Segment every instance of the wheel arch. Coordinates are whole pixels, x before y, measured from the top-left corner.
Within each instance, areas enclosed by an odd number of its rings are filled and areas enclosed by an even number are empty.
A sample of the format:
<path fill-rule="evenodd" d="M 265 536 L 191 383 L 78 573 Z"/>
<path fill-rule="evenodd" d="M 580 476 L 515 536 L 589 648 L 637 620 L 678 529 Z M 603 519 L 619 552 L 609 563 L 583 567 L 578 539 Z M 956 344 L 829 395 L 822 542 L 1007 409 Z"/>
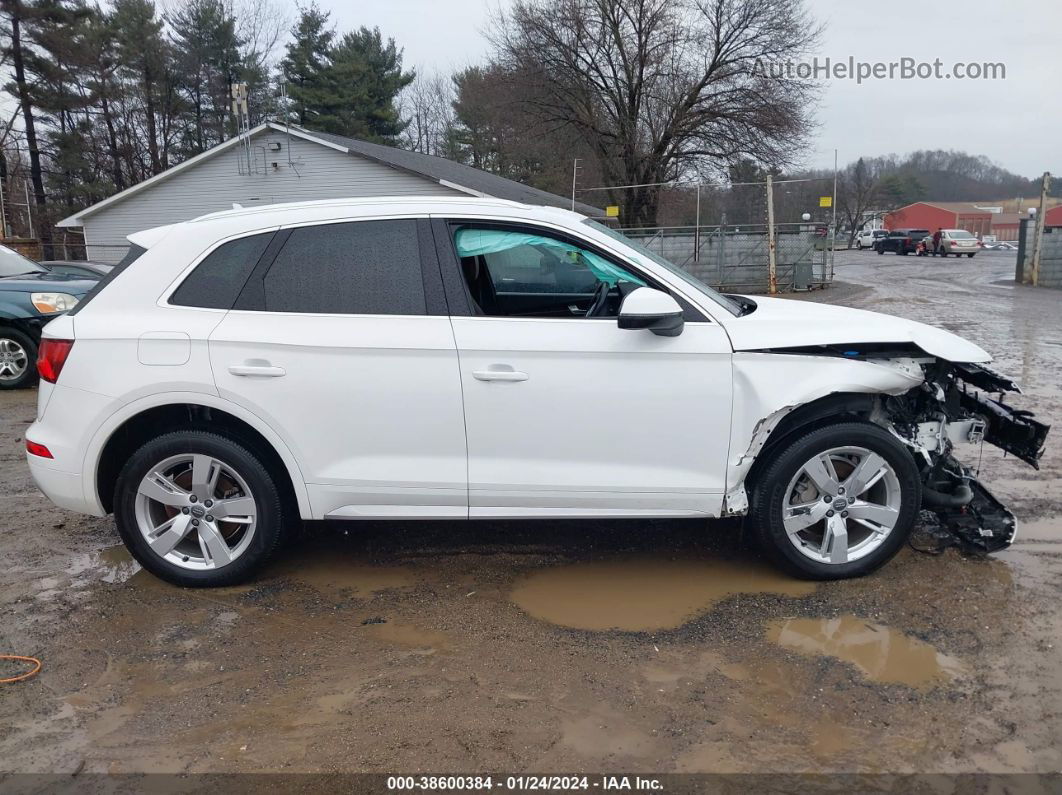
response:
<path fill-rule="evenodd" d="M 857 420 L 867 422 L 881 395 L 869 393 L 841 392 L 829 394 L 801 405 L 786 414 L 771 431 L 757 455 L 744 479 L 745 489 L 751 488 L 775 451 L 800 434 L 829 425 Z"/>
<path fill-rule="evenodd" d="M 91 488 L 90 496 L 108 513 L 113 512 L 113 486 L 124 462 L 132 452 L 146 440 L 157 436 L 161 430 L 196 429 L 220 433 L 238 441 L 262 457 L 269 468 L 278 476 L 283 493 L 293 501 L 302 517 L 309 518 L 311 513 L 309 500 L 301 470 L 292 452 L 281 438 L 261 420 L 238 406 L 205 394 L 175 395 L 164 401 L 148 398 L 126 406 L 120 414 L 113 416 L 97 433 L 87 453 L 86 489 Z"/>

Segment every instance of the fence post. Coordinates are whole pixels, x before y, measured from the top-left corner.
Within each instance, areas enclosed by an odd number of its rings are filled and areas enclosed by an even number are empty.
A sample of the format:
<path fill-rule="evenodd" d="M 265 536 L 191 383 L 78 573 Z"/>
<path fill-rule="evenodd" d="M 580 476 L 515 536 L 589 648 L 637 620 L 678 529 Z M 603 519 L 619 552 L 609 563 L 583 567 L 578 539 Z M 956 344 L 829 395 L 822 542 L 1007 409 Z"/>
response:
<path fill-rule="evenodd" d="M 696 189 L 696 211 L 695 224 L 694 247 L 694 263 L 699 265 L 700 231 L 700 183 L 698 182 Z"/>
<path fill-rule="evenodd" d="M 1038 285 L 1041 255 L 1045 223 L 1046 198 L 1050 188 L 1051 176 L 1049 172 L 1045 172 L 1042 179 L 1042 185 L 1039 208 L 1037 214 L 1031 262 L 1031 282 L 1034 286 Z"/>
<path fill-rule="evenodd" d="M 773 186 L 771 173 L 766 175 L 766 189 L 768 232 L 768 268 L 769 294 L 773 295 L 777 293 L 776 252 L 776 244 L 774 222 Z"/>

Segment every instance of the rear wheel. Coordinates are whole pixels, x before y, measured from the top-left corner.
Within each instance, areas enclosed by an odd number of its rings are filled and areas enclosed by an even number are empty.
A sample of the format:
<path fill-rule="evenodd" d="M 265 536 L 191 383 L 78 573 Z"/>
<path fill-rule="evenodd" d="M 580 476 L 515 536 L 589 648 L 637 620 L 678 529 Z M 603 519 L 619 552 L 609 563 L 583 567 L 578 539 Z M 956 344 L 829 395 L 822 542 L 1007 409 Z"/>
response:
<path fill-rule="evenodd" d="M 115 516 L 119 533 L 133 556 L 149 571 L 168 582 L 181 586 L 202 587 L 232 585 L 248 579 L 266 563 L 282 538 L 285 513 L 280 490 L 272 473 L 253 452 L 231 439 L 206 431 L 188 430 L 169 433 L 147 443 L 134 453 L 118 477 L 115 496 Z"/>
<path fill-rule="evenodd" d="M 33 384 L 37 377 L 35 366 L 37 355 L 37 346 L 30 337 L 14 328 L 0 328 L 0 389 L 14 389 L 27 387 Z"/>
<path fill-rule="evenodd" d="M 974 257 L 974 253 L 968 253 L 967 256 L 968 258 L 972 258 Z"/>
<path fill-rule="evenodd" d="M 762 472 L 753 487 L 750 508 L 751 526 L 761 546 L 777 565 L 795 575 L 811 579 L 836 579 L 866 575 L 892 558 L 905 542 L 917 517 L 922 495 L 917 466 L 908 451 L 886 431 L 868 423 L 855 422 L 832 425 L 808 433 L 782 448 Z"/>

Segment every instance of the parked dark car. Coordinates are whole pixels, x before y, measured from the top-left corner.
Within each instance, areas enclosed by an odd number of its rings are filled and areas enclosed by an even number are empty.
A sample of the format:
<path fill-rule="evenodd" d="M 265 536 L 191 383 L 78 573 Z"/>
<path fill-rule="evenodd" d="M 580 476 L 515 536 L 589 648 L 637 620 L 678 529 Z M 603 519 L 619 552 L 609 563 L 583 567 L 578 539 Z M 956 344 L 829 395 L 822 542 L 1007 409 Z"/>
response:
<path fill-rule="evenodd" d="M 53 272 L 6 247 L 0 245 L 0 389 L 11 389 L 29 386 L 37 380 L 36 359 L 43 326 L 53 318 L 69 310 L 94 287 L 99 283 L 99 277 L 88 278 Z"/>
<path fill-rule="evenodd" d="M 50 260 L 39 262 L 40 265 L 53 273 L 95 279 L 101 279 L 112 270 L 114 266 L 109 264 L 84 260 Z"/>
<path fill-rule="evenodd" d="M 899 255 L 905 255 L 916 252 L 919 243 L 930 233 L 927 229 L 900 229 L 889 231 L 888 235 L 874 242 L 874 249 L 879 254 L 883 254 L 887 251 L 891 251 Z"/>

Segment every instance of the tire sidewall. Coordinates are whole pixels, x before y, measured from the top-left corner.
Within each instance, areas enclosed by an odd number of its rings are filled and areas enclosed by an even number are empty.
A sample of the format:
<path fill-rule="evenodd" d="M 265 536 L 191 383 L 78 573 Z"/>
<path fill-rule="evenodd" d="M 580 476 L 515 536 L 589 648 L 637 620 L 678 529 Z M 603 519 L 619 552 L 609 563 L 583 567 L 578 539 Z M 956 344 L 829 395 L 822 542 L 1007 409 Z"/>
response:
<path fill-rule="evenodd" d="M 115 518 L 119 533 L 133 557 L 146 569 L 163 580 L 179 586 L 204 587 L 232 585 L 246 580 L 259 570 L 274 552 L 283 533 L 284 515 L 280 493 L 270 472 L 255 455 L 240 443 L 214 433 L 195 430 L 173 432 L 146 443 L 133 454 L 120 473 L 115 486 Z M 152 551 L 137 524 L 135 509 L 137 490 L 142 479 L 151 468 L 168 457 L 196 453 L 208 454 L 232 467 L 248 484 L 256 502 L 256 519 L 255 534 L 246 550 L 232 563 L 220 569 L 199 571 L 184 569 L 162 559 Z"/>
<path fill-rule="evenodd" d="M 29 336 L 14 328 L 5 327 L 0 330 L 0 339 L 10 339 L 18 343 L 26 352 L 28 360 L 26 372 L 19 379 L 12 381 L 0 380 L 0 390 L 28 388 L 38 381 L 36 365 L 38 346 Z"/>
<path fill-rule="evenodd" d="M 854 422 L 827 426 L 800 436 L 780 449 L 754 485 L 751 507 L 753 521 L 762 548 L 781 567 L 800 577 L 814 579 L 838 579 L 865 575 L 877 569 L 893 557 L 905 543 L 916 521 L 921 506 L 921 484 L 917 466 L 912 456 L 898 441 L 878 426 L 862 422 Z M 818 452 L 845 446 L 864 447 L 882 456 L 892 467 L 900 484 L 901 502 L 899 517 L 888 537 L 878 548 L 860 559 L 843 564 L 828 564 L 819 562 L 805 556 L 790 541 L 782 521 L 782 507 L 787 487 L 801 466 Z"/>

